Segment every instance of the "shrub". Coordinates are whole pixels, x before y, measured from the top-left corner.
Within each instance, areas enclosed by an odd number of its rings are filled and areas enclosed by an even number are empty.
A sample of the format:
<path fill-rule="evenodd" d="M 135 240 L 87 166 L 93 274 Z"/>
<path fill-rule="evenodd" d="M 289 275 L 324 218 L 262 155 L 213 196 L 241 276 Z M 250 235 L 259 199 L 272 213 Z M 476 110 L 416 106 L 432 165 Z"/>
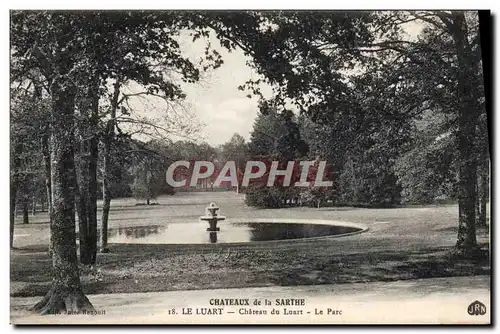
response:
<path fill-rule="evenodd" d="M 326 190 L 323 188 L 317 188 L 311 187 L 309 188 L 303 189 L 300 193 L 300 201 L 302 205 L 305 205 L 311 207 L 318 207 L 320 204 L 322 207 L 327 200 L 330 193 Z"/>
<path fill-rule="evenodd" d="M 377 164 L 372 161 L 364 161 L 348 160 L 340 177 L 339 200 L 341 203 L 355 206 L 380 207 L 385 207 L 399 204 L 401 200 L 401 187 L 397 184 L 397 179 L 392 170 L 392 166 L 387 163 L 381 163 Z"/>
<path fill-rule="evenodd" d="M 246 190 L 245 203 L 250 206 L 261 208 L 280 208 L 280 202 L 273 190 L 273 188 L 268 187 L 264 185 L 250 185 Z"/>
<path fill-rule="evenodd" d="M 288 206 L 294 206 L 299 204 L 300 194 L 300 189 L 293 187 L 282 187 L 280 186 L 268 187 L 264 185 L 251 185 L 245 189 L 245 203 L 250 206 L 261 208 L 280 208 Z"/>

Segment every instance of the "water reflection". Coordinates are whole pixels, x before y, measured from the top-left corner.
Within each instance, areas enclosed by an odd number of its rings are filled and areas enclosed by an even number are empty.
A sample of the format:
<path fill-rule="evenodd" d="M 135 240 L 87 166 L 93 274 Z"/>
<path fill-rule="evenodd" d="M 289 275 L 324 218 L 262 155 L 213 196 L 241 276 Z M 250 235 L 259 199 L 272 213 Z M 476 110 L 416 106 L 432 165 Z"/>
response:
<path fill-rule="evenodd" d="M 217 232 L 211 232 L 210 231 L 209 236 L 210 243 L 216 243 L 217 241 Z"/>
<path fill-rule="evenodd" d="M 351 227 L 314 224 L 303 224 L 281 223 L 277 224 L 271 223 L 249 223 L 252 229 L 251 232 L 251 241 L 264 241 L 275 240 L 298 239 L 350 233 L 358 230 L 359 229 Z"/>
<path fill-rule="evenodd" d="M 228 223 L 220 224 L 221 232 L 206 232 L 206 223 L 177 223 L 162 225 L 134 226 L 130 227 L 121 227 L 109 230 L 108 235 L 108 239 L 110 243 L 180 244 L 217 243 L 245 242 L 296 239 L 308 238 L 342 234 L 354 232 L 359 230 L 358 228 L 341 226 L 314 224 L 278 223 Z"/>

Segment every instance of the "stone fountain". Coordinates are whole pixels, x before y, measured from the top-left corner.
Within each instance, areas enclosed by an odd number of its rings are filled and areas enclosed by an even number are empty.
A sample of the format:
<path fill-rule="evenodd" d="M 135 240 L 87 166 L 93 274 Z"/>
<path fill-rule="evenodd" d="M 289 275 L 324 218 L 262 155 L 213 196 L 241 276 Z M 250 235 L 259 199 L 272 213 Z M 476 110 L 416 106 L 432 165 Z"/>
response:
<path fill-rule="evenodd" d="M 200 220 L 204 221 L 208 221 L 209 225 L 208 229 L 206 230 L 210 232 L 209 235 L 209 239 L 211 243 L 216 243 L 217 241 L 217 232 L 221 230 L 220 229 L 217 225 L 218 221 L 226 220 L 224 216 L 219 216 L 217 212 L 220 208 L 218 207 L 216 203 L 213 202 L 209 204 L 209 205 L 206 209 L 206 215 L 200 217 Z"/>
<path fill-rule="evenodd" d="M 209 204 L 210 205 L 206 208 L 207 214 L 199 218 L 203 221 L 208 221 L 209 225 L 209 226 L 206 231 L 212 232 L 216 232 L 221 230 L 217 226 L 218 221 L 226 220 L 224 216 L 219 216 L 217 212 L 221 208 L 219 208 L 216 203 L 213 202 Z"/>

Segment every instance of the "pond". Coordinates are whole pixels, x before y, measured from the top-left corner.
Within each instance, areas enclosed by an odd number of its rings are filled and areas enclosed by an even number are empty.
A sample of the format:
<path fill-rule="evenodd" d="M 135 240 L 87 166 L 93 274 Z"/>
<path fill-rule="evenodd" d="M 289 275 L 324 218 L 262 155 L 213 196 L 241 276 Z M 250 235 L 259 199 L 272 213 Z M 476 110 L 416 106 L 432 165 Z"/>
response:
<path fill-rule="evenodd" d="M 115 243 L 163 244 L 195 244 L 218 243 L 238 243 L 268 241 L 301 239 L 342 235 L 362 231 L 359 227 L 341 225 L 309 223 L 245 222 L 221 222 L 217 225 L 221 228 L 219 232 L 207 232 L 208 223 L 175 223 L 160 225 L 121 227 L 108 230 L 108 243 Z"/>

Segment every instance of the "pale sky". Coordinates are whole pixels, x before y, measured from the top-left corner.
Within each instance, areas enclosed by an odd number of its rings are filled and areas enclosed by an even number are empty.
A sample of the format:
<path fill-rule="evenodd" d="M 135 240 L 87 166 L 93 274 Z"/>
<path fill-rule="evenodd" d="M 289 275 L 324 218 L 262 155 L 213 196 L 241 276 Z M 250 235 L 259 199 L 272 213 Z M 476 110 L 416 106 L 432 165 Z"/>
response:
<path fill-rule="evenodd" d="M 224 62 L 218 69 L 204 72 L 200 81 L 194 84 L 184 83 L 180 85 L 188 97 L 181 103 L 196 120 L 198 124 L 203 124 L 200 133 L 193 138 L 199 142 L 205 141 L 214 147 L 228 141 L 234 133 L 240 133 L 248 142 L 253 125 L 258 112 L 258 98 L 249 99 L 246 93 L 237 89 L 238 86 L 243 84 L 250 79 L 255 79 L 259 77 L 253 69 L 246 65 L 246 58 L 241 50 L 235 50 L 230 53 L 220 46 L 217 38 L 213 37 L 209 39 L 213 49 L 215 49 L 222 55 Z M 165 125 L 163 118 L 172 119 L 172 113 L 166 110 L 166 103 L 157 97 L 135 97 L 130 100 L 130 105 L 136 118 L 145 116 L 156 124 Z M 205 47 L 205 41 L 199 40 L 194 43 L 187 33 L 180 36 L 179 42 L 182 54 L 189 58 L 193 64 L 197 64 L 200 58 L 204 55 Z M 124 91 L 128 94 L 140 92 L 141 87 L 131 82 Z M 268 98 L 272 89 L 266 85 L 260 85 Z M 182 123 L 190 125 L 195 123 L 184 117 Z M 186 139 L 176 136 L 169 136 L 172 140 Z"/>
<path fill-rule="evenodd" d="M 214 146 L 227 142 L 234 133 L 238 133 L 248 140 L 258 111 L 257 98 L 249 99 L 244 92 L 237 89 L 238 86 L 243 84 L 250 79 L 255 79 L 259 77 L 253 69 L 246 65 L 246 58 L 241 50 L 237 50 L 230 53 L 220 47 L 218 42 L 215 38 L 211 38 L 211 44 L 222 56 L 224 63 L 221 67 L 208 73 L 200 83 L 186 85 L 184 88 L 187 95 L 187 104 L 191 106 L 197 117 L 204 125 L 202 135 L 208 143 Z M 204 53 L 204 41 L 192 43 L 189 37 L 181 39 L 181 47 L 190 58 L 197 59 Z M 270 92 L 270 88 L 266 89 Z"/>

